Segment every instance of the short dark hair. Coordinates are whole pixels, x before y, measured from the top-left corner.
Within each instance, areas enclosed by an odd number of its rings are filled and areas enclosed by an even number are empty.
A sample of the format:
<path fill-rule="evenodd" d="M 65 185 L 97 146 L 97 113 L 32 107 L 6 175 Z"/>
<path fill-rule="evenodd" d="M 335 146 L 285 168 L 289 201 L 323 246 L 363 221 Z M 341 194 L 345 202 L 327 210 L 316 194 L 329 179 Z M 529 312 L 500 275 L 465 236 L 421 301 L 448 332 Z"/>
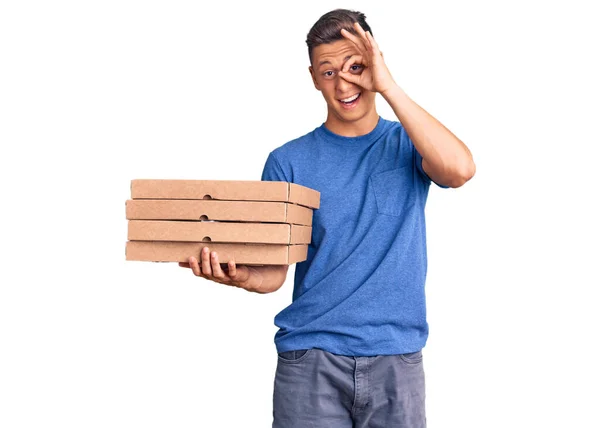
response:
<path fill-rule="evenodd" d="M 370 27 L 367 23 L 365 14 L 357 11 L 353 11 L 345 9 L 336 9 L 321 16 L 317 22 L 312 27 L 307 35 L 306 44 L 307 42 L 310 63 L 312 64 L 312 53 L 314 48 L 320 45 L 325 44 L 344 39 L 340 29 L 345 29 L 354 35 L 358 35 L 356 31 L 353 27 L 354 22 L 358 22 L 364 31 L 368 31 L 373 35 Z"/>

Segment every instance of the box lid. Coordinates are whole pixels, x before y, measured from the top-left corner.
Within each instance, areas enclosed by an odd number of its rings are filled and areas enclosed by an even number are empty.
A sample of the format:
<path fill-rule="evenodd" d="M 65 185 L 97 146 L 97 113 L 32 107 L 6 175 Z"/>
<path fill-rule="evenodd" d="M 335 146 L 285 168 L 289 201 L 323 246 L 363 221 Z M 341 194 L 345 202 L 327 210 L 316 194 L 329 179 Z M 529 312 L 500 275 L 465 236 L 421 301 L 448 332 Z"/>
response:
<path fill-rule="evenodd" d="M 291 202 L 318 210 L 320 201 L 320 192 L 298 184 L 279 181 L 246 181 L 224 180 L 172 180 L 150 179 L 136 179 L 131 181 L 131 199 L 200 199 L 233 200 Z"/>
<path fill-rule="evenodd" d="M 175 199 L 135 199 L 126 201 L 126 219 L 133 220 L 205 220 L 251 222 L 290 223 L 311 226 L 312 222 L 313 210 L 307 207 L 287 202 L 257 201 L 192 200 Z"/>

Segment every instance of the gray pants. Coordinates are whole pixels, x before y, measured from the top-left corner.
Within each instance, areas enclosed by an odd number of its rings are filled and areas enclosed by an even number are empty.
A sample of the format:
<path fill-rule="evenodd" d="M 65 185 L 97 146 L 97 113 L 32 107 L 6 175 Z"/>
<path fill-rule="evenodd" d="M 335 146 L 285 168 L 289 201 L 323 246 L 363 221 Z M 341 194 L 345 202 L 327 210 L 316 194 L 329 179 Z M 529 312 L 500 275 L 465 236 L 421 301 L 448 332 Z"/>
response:
<path fill-rule="evenodd" d="M 291 351 L 279 353 L 274 385 L 273 406 L 273 428 L 426 428 L 425 403 L 425 383 L 421 351 L 411 354 L 358 357 L 336 355 L 317 348 L 305 350 Z"/>

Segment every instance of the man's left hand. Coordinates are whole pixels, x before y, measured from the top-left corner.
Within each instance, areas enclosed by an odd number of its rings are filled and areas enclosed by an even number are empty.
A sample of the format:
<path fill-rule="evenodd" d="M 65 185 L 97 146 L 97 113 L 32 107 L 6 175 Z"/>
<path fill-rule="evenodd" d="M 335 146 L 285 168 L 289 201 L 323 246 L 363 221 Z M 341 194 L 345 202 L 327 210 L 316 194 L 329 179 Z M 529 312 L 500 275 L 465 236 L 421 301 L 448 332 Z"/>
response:
<path fill-rule="evenodd" d="M 375 92 L 383 93 L 396 85 L 384 61 L 382 53 L 370 32 L 365 32 L 357 21 L 353 25 L 359 36 L 358 37 L 344 29 L 341 30 L 341 34 L 352 42 L 356 46 L 360 53 L 359 55 L 352 55 L 344 64 L 339 74 L 342 78 L 350 82 L 358 85 L 365 89 Z M 363 70 L 361 74 L 353 74 L 348 71 L 354 65 L 363 65 Z"/>

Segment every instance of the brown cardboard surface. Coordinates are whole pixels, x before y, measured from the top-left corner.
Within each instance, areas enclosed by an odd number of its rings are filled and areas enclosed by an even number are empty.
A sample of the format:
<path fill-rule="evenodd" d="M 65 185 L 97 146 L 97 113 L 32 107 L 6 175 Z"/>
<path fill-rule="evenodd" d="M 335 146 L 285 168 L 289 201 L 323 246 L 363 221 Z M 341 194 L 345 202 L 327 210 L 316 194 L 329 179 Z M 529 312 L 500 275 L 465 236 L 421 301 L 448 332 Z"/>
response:
<path fill-rule="evenodd" d="M 229 201 L 213 200 L 169 200 L 147 199 L 126 200 L 126 218 L 131 220 L 135 219 L 142 220 L 200 220 L 235 221 L 258 222 L 289 223 L 299 224 L 308 226 L 312 226 L 312 210 L 303 206 L 282 202 Z"/>
<path fill-rule="evenodd" d="M 309 208 L 303 206 L 292 204 L 286 204 L 287 210 L 287 222 L 294 224 L 304 225 L 308 226 L 312 226 L 313 210 Z"/>
<path fill-rule="evenodd" d="M 131 199 L 185 199 L 200 200 L 204 199 L 221 200 L 239 200 L 286 202 L 291 202 L 318 210 L 320 201 L 320 193 L 313 189 L 293 183 L 270 181 L 245 181 L 223 180 L 172 180 L 139 179 L 131 181 Z"/>
<path fill-rule="evenodd" d="M 260 265 L 288 265 L 306 260 L 308 245 L 283 245 L 241 244 L 212 243 L 198 242 L 177 242 L 127 241 L 126 246 L 126 260 L 135 261 L 178 262 L 186 262 L 191 255 L 199 259 L 202 248 L 206 246 L 218 253 L 219 263 L 226 263 L 233 258 L 237 264 Z"/>
<path fill-rule="evenodd" d="M 290 193 L 289 200 L 300 205 L 304 205 L 313 208 L 318 209 L 320 205 L 320 192 L 310 188 L 293 183 L 289 183 L 290 187 Z"/>
<path fill-rule="evenodd" d="M 128 239 L 132 241 L 163 241 L 210 242 L 284 244 L 310 244 L 312 227 L 279 223 L 246 223 L 199 221 L 172 221 L 150 220 L 128 220 Z"/>

